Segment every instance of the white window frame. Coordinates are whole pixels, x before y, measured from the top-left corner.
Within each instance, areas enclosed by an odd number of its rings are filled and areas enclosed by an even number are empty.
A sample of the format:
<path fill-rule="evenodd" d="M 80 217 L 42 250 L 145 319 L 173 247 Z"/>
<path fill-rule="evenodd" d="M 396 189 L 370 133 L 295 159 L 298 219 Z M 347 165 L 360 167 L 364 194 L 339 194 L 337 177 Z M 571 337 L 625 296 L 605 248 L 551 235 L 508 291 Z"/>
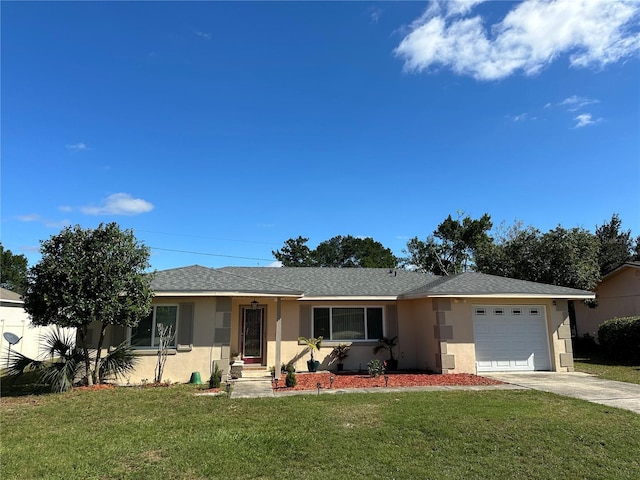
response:
<path fill-rule="evenodd" d="M 324 341 L 347 342 L 364 342 L 379 341 L 378 337 L 374 338 L 370 338 L 368 332 L 368 309 L 380 309 L 382 313 L 382 332 L 383 336 L 386 336 L 385 308 L 381 305 L 348 305 L 350 306 L 343 305 L 325 306 L 319 305 L 312 308 L 311 330 L 311 334 L 314 335 L 315 329 L 315 313 L 316 309 L 329 309 L 329 331 L 331 338 L 323 338 Z M 359 308 L 364 309 L 364 323 L 365 339 L 333 339 L 333 308 L 339 309 L 350 308 Z"/>
<path fill-rule="evenodd" d="M 178 333 L 180 313 L 180 306 L 176 303 L 164 303 L 162 304 L 156 304 L 152 305 L 152 325 L 150 345 L 132 345 L 132 339 L 133 327 L 129 327 L 127 332 L 128 344 L 135 349 L 145 350 L 143 349 L 158 350 L 159 347 L 154 345 L 157 332 L 156 315 L 157 311 L 157 307 L 176 307 L 175 329 L 173 333 L 173 342 L 169 346 L 169 348 L 176 349 L 178 342 Z"/>

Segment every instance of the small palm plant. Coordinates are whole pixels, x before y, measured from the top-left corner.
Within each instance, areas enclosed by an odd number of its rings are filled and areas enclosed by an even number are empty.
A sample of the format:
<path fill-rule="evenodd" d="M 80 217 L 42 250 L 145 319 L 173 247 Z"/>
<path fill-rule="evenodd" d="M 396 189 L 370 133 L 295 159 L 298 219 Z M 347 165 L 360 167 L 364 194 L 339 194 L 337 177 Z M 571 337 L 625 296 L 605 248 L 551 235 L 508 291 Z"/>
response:
<path fill-rule="evenodd" d="M 379 353 L 380 351 L 387 350 L 389 351 L 389 359 L 387 362 L 387 366 L 389 370 L 397 370 L 397 360 L 394 356 L 393 352 L 398 343 L 398 337 L 396 336 L 391 338 L 385 337 L 378 340 L 379 344 L 374 347 L 373 352 L 375 354 Z"/>
<path fill-rule="evenodd" d="M 299 337 L 298 341 L 305 344 L 309 350 L 310 354 L 310 359 L 307 363 L 309 372 L 315 372 L 319 366 L 319 362 L 315 360 L 314 356 L 314 352 L 319 352 L 323 338 L 324 337 L 320 336 L 316 338 L 312 337 L 307 338 L 305 337 Z"/>
<path fill-rule="evenodd" d="M 338 360 L 337 367 L 337 371 L 343 371 L 344 368 L 343 361 L 345 359 L 349 356 L 350 345 L 345 343 L 341 343 L 332 349 L 331 356 Z"/>
<path fill-rule="evenodd" d="M 28 375 L 35 375 L 40 383 L 46 385 L 51 391 L 56 393 L 68 391 L 72 388 L 75 382 L 86 376 L 83 351 L 75 345 L 74 333 L 56 327 L 56 329 L 44 335 L 41 341 L 45 349 L 44 359 L 33 359 L 13 350 L 8 361 L 6 373 L 8 378 L 13 380 Z M 110 376 L 123 376 L 133 371 L 137 358 L 133 356 L 130 347 L 123 343 L 111 351 L 101 360 L 99 370 L 101 384 Z"/>

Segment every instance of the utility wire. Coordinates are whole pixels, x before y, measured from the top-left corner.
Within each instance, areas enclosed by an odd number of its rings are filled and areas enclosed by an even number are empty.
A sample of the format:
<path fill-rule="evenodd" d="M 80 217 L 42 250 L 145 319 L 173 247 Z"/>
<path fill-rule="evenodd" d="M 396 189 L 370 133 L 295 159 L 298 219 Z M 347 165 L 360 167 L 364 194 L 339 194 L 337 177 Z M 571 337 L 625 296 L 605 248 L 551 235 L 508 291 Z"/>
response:
<path fill-rule="evenodd" d="M 199 255 L 229 258 L 248 260 L 273 261 L 276 259 L 270 258 L 271 259 L 251 257 L 237 256 L 218 254 L 203 252 L 199 252 L 184 250 L 171 249 L 155 247 L 150 246 L 149 248 L 153 250 L 166 251 L 171 252 L 192 254 Z"/>

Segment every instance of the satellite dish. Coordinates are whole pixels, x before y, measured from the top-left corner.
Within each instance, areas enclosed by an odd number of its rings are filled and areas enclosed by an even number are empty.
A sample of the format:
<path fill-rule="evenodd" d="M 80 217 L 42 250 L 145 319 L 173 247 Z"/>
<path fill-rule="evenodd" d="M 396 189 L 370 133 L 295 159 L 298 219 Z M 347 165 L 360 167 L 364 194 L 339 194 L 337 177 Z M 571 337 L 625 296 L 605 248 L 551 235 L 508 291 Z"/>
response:
<path fill-rule="evenodd" d="M 4 339 L 11 345 L 14 345 L 18 343 L 21 339 L 22 338 L 10 332 L 5 332 L 3 335 Z"/>
<path fill-rule="evenodd" d="M 9 344 L 7 360 L 7 365 L 9 365 L 11 354 L 11 346 L 16 344 L 20 341 L 22 337 L 18 337 L 18 336 L 10 332 L 6 332 L 2 335 Z"/>

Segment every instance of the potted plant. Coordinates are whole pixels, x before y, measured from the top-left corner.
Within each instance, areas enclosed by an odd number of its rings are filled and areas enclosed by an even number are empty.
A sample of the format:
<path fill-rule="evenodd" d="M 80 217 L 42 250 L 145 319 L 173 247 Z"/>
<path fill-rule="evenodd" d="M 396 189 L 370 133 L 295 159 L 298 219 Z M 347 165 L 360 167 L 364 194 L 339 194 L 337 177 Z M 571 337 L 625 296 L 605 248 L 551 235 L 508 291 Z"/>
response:
<path fill-rule="evenodd" d="M 389 350 L 389 358 L 386 362 L 387 369 L 392 371 L 397 370 L 398 366 L 398 362 L 393 353 L 393 349 L 397 346 L 397 341 L 398 337 L 396 336 L 391 338 L 385 337 L 378 340 L 379 344 L 374 347 L 373 353 L 376 354 L 383 350 Z"/>
<path fill-rule="evenodd" d="M 314 352 L 316 352 L 320 349 L 323 337 L 321 336 L 316 338 L 310 337 L 311 338 L 299 337 L 298 341 L 304 343 L 310 351 L 310 360 L 307 361 L 308 371 L 311 372 L 316 372 L 319 366 L 320 362 L 314 359 Z"/>
<path fill-rule="evenodd" d="M 350 348 L 350 345 L 343 343 L 334 347 L 332 353 L 331 351 L 331 356 L 338 360 L 337 367 L 337 371 L 343 371 L 344 369 L 343 360 L 349 356 L 348 352 Z"/>

